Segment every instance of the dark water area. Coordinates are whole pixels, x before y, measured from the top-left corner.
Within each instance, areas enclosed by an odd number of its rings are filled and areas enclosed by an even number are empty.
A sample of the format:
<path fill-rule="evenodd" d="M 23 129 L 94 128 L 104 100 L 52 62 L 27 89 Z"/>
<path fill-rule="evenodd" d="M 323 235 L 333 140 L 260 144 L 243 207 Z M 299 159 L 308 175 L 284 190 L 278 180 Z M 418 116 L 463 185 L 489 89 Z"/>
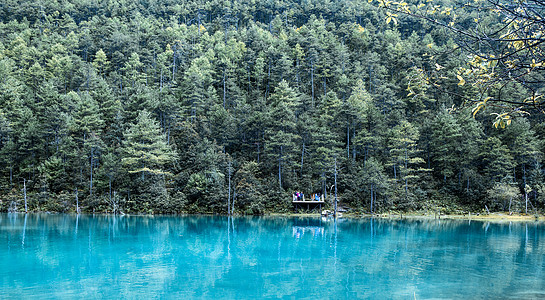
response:
<path fill-rule="evenodd" d="M 541 223 L 510 223 L 496 224 L 483 222 L 450 220 L 389 220 L 365 219 L 357 220 L 278 217 L 157 216 L 121 216 L 21 214 L 0 214 L 0 299 L 55 298 L 214 298 L 221 299 L 276 298 L 319 298 L 347 299 L 360 298 L 391 299 L 450 299 L 455 298 L 478 299 L 522 299 L 545 298 L 545 226 Z"/>

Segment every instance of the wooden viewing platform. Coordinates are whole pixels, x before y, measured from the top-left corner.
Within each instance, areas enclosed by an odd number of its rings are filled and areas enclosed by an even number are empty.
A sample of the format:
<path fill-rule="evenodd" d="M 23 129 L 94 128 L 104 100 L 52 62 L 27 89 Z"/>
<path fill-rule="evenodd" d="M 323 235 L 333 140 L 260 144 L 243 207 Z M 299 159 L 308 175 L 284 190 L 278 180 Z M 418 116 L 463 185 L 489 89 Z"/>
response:
<path fill-rule="evenodd" d="M 304 194 L 301 200 L 298 200 L 297 197 L 293 196 L 292 203 L 294 207 L 294 212 L 298 213 L 298 211 L 302 210 L 306 212 L 316 212 L 317 209 L 320 213 L 322 209 L 322 205 L 325 204 L 325 200 L 323 195 L 322 195 L 318 198 L 321 200 L 315 200 L 315 198 L 314 194 L 309 198 L 313 200 L 305 200 Z"/>

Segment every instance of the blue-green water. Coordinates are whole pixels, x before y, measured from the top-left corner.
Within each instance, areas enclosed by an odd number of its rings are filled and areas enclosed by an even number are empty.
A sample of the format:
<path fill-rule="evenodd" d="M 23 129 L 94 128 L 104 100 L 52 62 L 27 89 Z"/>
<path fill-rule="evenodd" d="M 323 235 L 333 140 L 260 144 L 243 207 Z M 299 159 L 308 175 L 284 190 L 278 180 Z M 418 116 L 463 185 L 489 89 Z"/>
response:
<path fill-rule="evenodd" d="M 545 226 L 537 223 L 490 224 L 481 222 L 438 220 L 341 220 L 336 222 L 313 218 L 289 218 L 277 217 L 235 218 L 200 216 L 169 217 L 123 216 L 26 215 L 0 214 L 0 299 L 13 298 L 207 298 L 247 299 L 252 298 L 318 298 L 341 299 L 345 298 L 406 299 L 452 298 L 463 299 L 528 299 L 545 297 Z"/>

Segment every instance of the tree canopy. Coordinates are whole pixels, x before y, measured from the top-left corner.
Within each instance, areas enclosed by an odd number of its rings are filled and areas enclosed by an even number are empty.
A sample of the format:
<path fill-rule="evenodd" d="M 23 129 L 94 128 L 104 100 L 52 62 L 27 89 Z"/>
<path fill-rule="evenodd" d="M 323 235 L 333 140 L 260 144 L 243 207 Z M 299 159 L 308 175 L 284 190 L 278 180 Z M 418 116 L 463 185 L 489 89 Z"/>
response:
<path fill-rule="evenodd" d="M 0 211 L 20 206 L 22 188 L 26 191 L 30 211 L 141 213 L 222 213 L 255 214 L 291 211 L 291 192 L 322 193 L 331 206 L 336 171 L 339 203 L 359 213 L 414 210 L 481 211 L 485 208 L 525 211 L 543 210 L 545 204 L 543 159 L 545 134 L 543 107 L 543 2 L 494 0 L 462 1 L 276 1 L 221 0 L 199 1 L 82 1 L 5 1 L 0 9 Z"/>
<path fill-rule="evenodd" d="M 544 93 L 545 48 L 543 44 L 545 31 L 545 1 L 515 1 L 493 0 L 461 1 L 400 1 L 370 0 L 386 10 L 386 23 L 401 23 L 407 21 L 399 19 L 401 15 L 425 22 L 447 30 L 452 41 L 450 48 L 442 49 L 431 43 L 427 45 L 434 55 L 444 55 L 462 49 L 462 53 L 466 55 L 465 63 L 459 66 L 455 74 L 459 86 L 468 85 L 474 92 L 470 95 L 465 97 L 466 101 L 474 104 L 473 109 L 474 114 L 490 106 L 501 107 L 502 111 L 492 113 L 495 115 L 494 126 L 504 128 L 511 123 L 513 118 L 531 113 L 543 113 L 545 104 Z M 419 78 L 427 84 L 436 85 L 445 90 L 443 66 L 436 62 L 427 69 L 419 69 L 424 75 Z"/>

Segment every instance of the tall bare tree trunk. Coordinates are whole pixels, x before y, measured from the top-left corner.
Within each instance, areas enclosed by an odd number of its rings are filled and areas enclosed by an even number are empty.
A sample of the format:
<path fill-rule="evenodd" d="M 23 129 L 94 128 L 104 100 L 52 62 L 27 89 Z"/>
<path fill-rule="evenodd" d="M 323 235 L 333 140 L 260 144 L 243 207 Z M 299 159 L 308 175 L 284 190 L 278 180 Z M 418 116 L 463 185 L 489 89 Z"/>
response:
<path fill-rule="evenodd" d="M 408 166 L 408 154 L 407 145 L 406 143 L 405 152 L 405 170 L 407 170 Z M 405 189 L 406 199 L 408 199 L 408 181 L 407 174 L 403 177 L 405 177 Z"/>
<path fill-rule="evenodd" d="M 334 199 L 335 203 L 335 210 L 334 215 L 336 219 L 337 215 L 338 204 L 337 193 L 337 160 L 335 157 L 335 163 L 334 178 L 335 182 L 334 183 L 335 191 L 335 195 Z"/>
<path fill-rule="evenodd" d="M 112 201 L 112 179 L 110 175 L 109 177 L 109 199 L 111 203 Z"/>
<path fill-rule="evenodd" d="M 79 214 L 80 212 L 79 203 L 78 194 L 78 190 L 77 187 L 75 192 L 76 204 L 76 213 Z"/>
<path fill-rule="evenodd" d="M 282 183 L 281 168 L 282 154 L 283 146 L 280 146 L 280 153 L 278 163 L 278 169 L 279 185 L 280 189 L 282 189 Z"/>
<path fill-rule="evenodd" d="M 229 159 L 228 170 L 229 177 L 228 186 L 228 215 L 231 215 L 231 162 Z"/>
<path fill-rule="evenodd" d="M 233 193 L 232 206 L 231 210 L 231 214 L 234 214 L 235 205 L 236 195 L 236 188 L 234 188 Z"/>
<path fill-rule="evenodd" d="M 223 107 L 225 110 L 226 106 L 226 70 L 224 67 L 223 74 Z"/>
<path fill-rule="evenodd" d="M 311 61 L 311 81 L 312 97 L 312 107 L 314 107 L 314 89 L 314 63 L 312 59 Z"/>
<path fill-rule="evenodd" d="M 373 208 L 374 200 L 373 196 L 374 198 L 373 189 L 373 184 L 371 184 L 371 200 L 370 211 L 372 215 L 373 213 Z"/>
<path fill-rule="evenodd" d="M 305 147 L 305 143 L 304 140 L 302 146 L 301 161 L 301 178 L 303 175 L 303 167 L 304 159 Z"/>
<path fill-rule="evenodd" d="M 347 157 L 349 160 L 350 156 L 350 128 L 348 120 L 347 122 Z"/>
<path fill-rule="evenodd" d="M 526 183 L 526 175 L 525 164 L 523 164 L 523 175 L 524 187 L 525 205 L 525 212 L 527 215 L 528 205 L 528 191 Z"/>
<path fill-rule="evenodd" d="M 356 139 L 356 125 L 354 120 L 353 125 L 353 134 L 352 138 L 353 144 Z M 353 149 L 353 161 L 356 161 L 357 150 L 357 146 L 358 145 L 354 144 Z"/>
<path fill-rule="evenodd" d="M 26 214 L 28 211 L 27 200 L 26 185 L 26 179 L 24 179 L 24 186 L 23 190 L 24 194 L 24 198 L 25 212 Z"/>
<path fill-rule="evenodd" d="M 95 148 L 91 147 L 91 151 L 90 166 L 90 196 L 92 196 L 93 186 L 93 163 L 94 149 Z"/>

